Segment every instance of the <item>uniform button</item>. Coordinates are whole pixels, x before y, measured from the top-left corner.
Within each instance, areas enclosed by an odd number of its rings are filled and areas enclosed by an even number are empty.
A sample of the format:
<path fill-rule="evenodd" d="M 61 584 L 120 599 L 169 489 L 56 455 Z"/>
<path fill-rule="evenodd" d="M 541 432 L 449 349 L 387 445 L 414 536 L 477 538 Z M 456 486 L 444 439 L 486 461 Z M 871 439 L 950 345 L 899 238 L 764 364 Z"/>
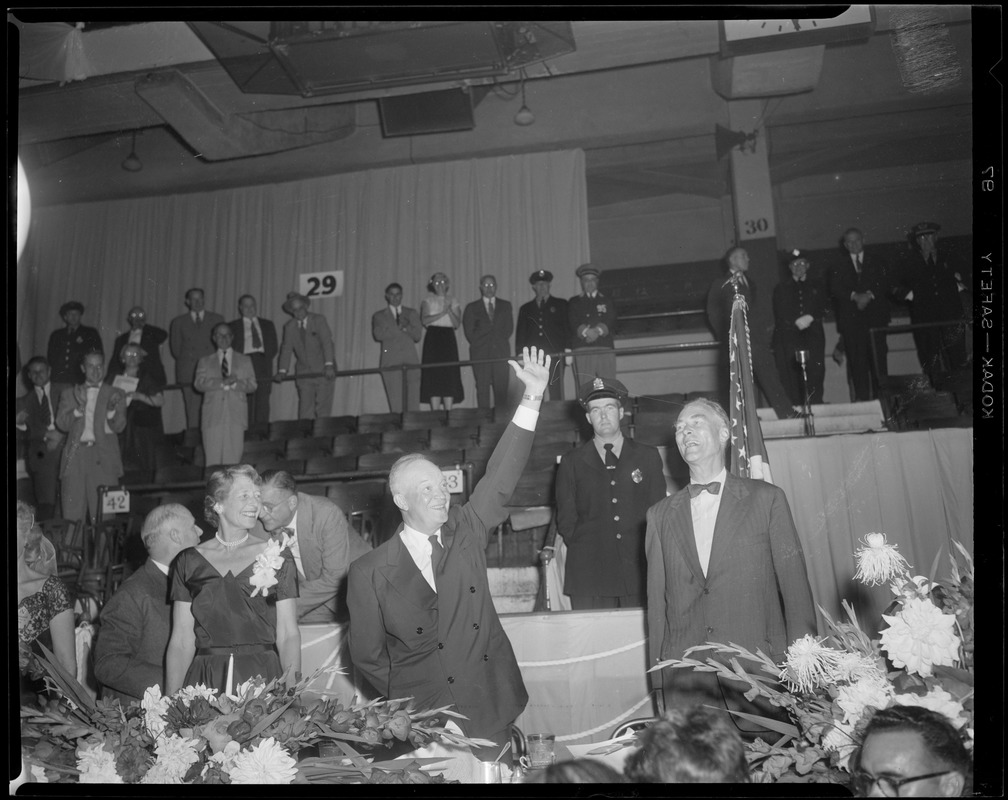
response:
<path fill-rule="evenodd" d="M 475 593 L 476 591 L 476 590 L 475 586 L 471 586 L 470 585 L 469 590 L 471 593 Z"/>
<path fill-rule="evenodd" d="M 708 634 L 712 634 L 714 629 L 710 626 L 709 625 L 706 629 L 706 631 Z"/>
<path fill-rule="evenodd" d="M 616 486 L 616 481 L 611 481 L 611 486 Z"/>
<path fill-rule="evenodd" d="M 479 626 L 480 627 L 478 623 L 474 623 L 473 625 L 473 629 L 475 630 L 479 630 Z"/>
<path fill-rule="evenodd" d="M 416 630 L 417 635 L 418 634 L 422 634 L 423 633 L 423 629 L 422 627 L 418 627 Z"/>
<path fill-rule="evenodd" d="M 484 654 L 483 659 L 484 661 L 488 661 L 489 660 L 489 656 L 486 654 Z"/>
<path fill-rule="evenodd" d="M 618 499 L 614 497 L 611 501 L 614 505 L 615 504 L 618 502 Z"/>
<path fill-rule="evenodd" d="M 449 684 L 454 683 L 454 677 L 450 676 L 449 676 L 447 680 Z"/>
<path fill-rule="evenodd" d="M 442 643 L 438 643 L 438 649 L 444 649 L 444 644 Z"/>
<path fill-rule="evenodd" d="M 613 519 L 616 522 L 620 521 L 620 519 L 619 515 L 615 515 Z"/>
<path fill-rule="evenodd" d="M 622 538 L 621 534 L 617 533 L 615 538 L 620 539 Z"/>

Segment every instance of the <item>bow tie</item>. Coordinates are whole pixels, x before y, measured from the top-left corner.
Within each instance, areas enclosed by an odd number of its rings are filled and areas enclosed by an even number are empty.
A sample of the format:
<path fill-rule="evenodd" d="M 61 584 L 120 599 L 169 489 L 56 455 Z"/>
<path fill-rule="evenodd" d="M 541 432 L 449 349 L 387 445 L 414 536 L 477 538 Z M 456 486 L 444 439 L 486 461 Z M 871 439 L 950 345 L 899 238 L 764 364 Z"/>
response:
<path fill-rule="evenodd" d="M 691 483 L 687 486 L 691 500 L 697 497 L 705 490 L 709 492 L 713 495 L 718 495 L 720 490 L 721 485 L 719 481 L 714 481 L 707 484 L 701 484 Z"/>

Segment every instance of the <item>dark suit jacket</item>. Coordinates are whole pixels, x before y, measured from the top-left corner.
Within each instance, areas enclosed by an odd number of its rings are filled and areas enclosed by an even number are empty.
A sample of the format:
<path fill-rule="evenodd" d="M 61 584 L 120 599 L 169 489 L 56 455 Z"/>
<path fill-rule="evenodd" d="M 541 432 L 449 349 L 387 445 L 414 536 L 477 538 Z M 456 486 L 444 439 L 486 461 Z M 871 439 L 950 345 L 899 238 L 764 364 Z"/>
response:
<path fill-rule="evenodd" d="M 165 691 L 165 655 L 170 632 L 171 608 L 167 595 L 167 578 L 149 558 L 143 566 L 129 577 L 101 610 L 99 631 L 94 652 L 94 673 L 101 687 L 103 698 L 118 698 L 125 709 L 131 700 L 142 700 L 145 689 L 157 684 Z"/>
<path fill-rule="evenodd" d="M 889 296 L 891 289 L 885 265 L 874 257 L 869 250 L 864 250 L 861 274 L 856 271 L 849 253 L 838 254 L 829 273 L 829 289 L 835 308 L 838 330 L 841 335 L 846 335 L 850 332 L 867 334 L 868 328 L 888 326 L 891 318 Z M 862 311 L 858 310 L 856 303 L 851 299 L 852 292 L 863 293 L 871 290 L 874 297 Z"/>
<path fill-rule="evenodd" d="M 666 495 L 666 486 L 660 454 L 655 447 L 624 438 L 617 469 L 609 473 L 591 440 L 561 457 L 556 480 L 557 531 L 565 540 L 567 552 L 564 592 L 572 596 L 621 596 L 645 593 L 645 560 L 644 549 L 645 517 L 647 509 Z M 636 472 L 640 482 L 633 480 Z"/>
<path fill-rule="evenodd" d="M 762 481 L 735 477 L 728 473 L 716 521 L 707 575 L 703 575 L 697 554 L 688 490 L 684 489 L 652 506 L 647 512 L 648 628 L 650 662 L 681 657 L 687 648 L 707 642 L 734 643 L 755 651 L 757 647 L 779 664 L 790 642 L 817 629 L 815 610 L 804 557 L 786 497 L 780 488 Z M 657 685 L 670 684 L 676 670 L 666 669 L 654 674 Z"/>
<path fill-rule="evenodd" d="M 173 319 L 170 324 L 170 350 L 175 360 L 175 378 L 177 383 L 189 385 L 193 383 L 198 360 L 216 351 L 216 347 L 212 339 L 213 328 L 225 320 L 219 313 L 204 310 L 202 323 L 198 328 L 189 311 Z"/>
<path fill-rule="evenodd" d="M 46 444 L 46 435 L 49 427 L 43 420 L 42 405 L 39 401 L 34 384 L 20 401 L 27 414 L 25 437 L 28 441 L 28 448 L 27 461 L 30 469 L 33 462 L 42 460 L 41 453 L 58 452 L 59 447 L 53 451 L 49 451 Z M 51 408 L 51 419 L 55 425 L 63 390 L 71 387 L 67 384 L 50 382 L 49 393 Z M 63 432 L 56 429 L 56 435 L 64 439 Z"/>
<path fill-rule="evenodd" d="M 346 597 L 346 577 L 351 563 L 362 555 L 370 551 L 371 547 L 348 523 L 343 511 L 331 501 L 325 498 L 299 492 L 297 514 L 297 541 L 305 577 L 298 576 L 299 595 L 297 599 L 298 620 L 305 623 L 320 623 L 347 620 Z M 261 538 L 268 537 L 258 522 L 252 532 Z"/>
<path fill-rule="evenodd" d="M 939 243 L 937 251 L 936 263 L 932 265 L 925 261 L 920 251 L 915 248 L 909 253 L 900 265 L 895 293 L 900 300 L 905 300 L 909 292 L 913 292 L 913 299 L 908 301 L 911 323 L 922 323 L 961 319 L 965 316 L 959 297 L 959 291 L 955 273 L 959 274 L 964 284 L 968 287 L 970 283 L 970 270 L 959 266 L 955 254 Z"/>
<path fill-rule="evenodd" d="M 308 373 L 321 373 L 327 361 L 332 363 L 335 370 L 334 344 L 330 329 L 324 316 L 316 313 L 309 313 L 306 318 L 306 336 L 303 344 L 296 319 L 288 320 L 284 325 L 282 342 L 279 355 L 278 370 L 288 371 L 292 354 L 297 356 L 296 375 Z"/>
<path fill-rule="evenodd" d="M 535 300 L 523 304 L 519 310 L 515 333 L 515 352 L 520 355 L 524 347 L 536 346 L 552 354 L 563 350 L 568 347 L 569 336 L 568 319 L 568 301 L 550 296 L 540 310 Z"/>
<path fill-rule="evenodd" d="M 93 428 L 98 459 L 106 475 L 117 479 L 123 474 L 123 470 L 117 434 L 124 430 L 126 423 L 126 400 L 119 403 L 112 418 L 107 418 L 109 400 L 114 393 L 122 394 L 122 390 L 115 388 L 108 384 L 102 384 L 99 390 L 95 407 Z M 73 411 L 79 407 L 74 394 L 74 386 L 65 390 L 61 395 L 57 413 L 56 424 L 59 429 L 67 433 L 67 437 L 61 458 L 60 475 L 65 477 L 74 463 L 76 455 L 81 446 L 81 437 L 84 431 L 84 416 L 76 417 Z M 105 432 L 106 422 L 112 433 Z"/>
<path fill-rule="evenodd" d="M 470 358 L 481 359 L 511 356 L 510 337 L 514 330 L 514 318 L 510 302 L 494 297 L 494 316 L 491 321 L 482 298 L 467 305 L 464 309 L 462 323 L 465 334 L 470 346 Z"/>
<path fill-rule="evenodd" d="M 256 378 L 259 383 L 271 380 L 273 376 L 273 363 L 278 353 L 278 340 L 275 326 L 273 322 L 267 319 L 257 317 L 263 344 L 264 353 L 252 353 L 248 354 L 252 360 Z M 228 323 L 233 335 L 232 348 L 238 352 L 244 354 L 245 343 L 244 338 L 244 317 L 240 317 Z"/>
<path fill-rule="evenodd" d="M 730 279 L 730 273 L 726 273 L 712 282 L 709 288 L 707 298 L 707 312 L 708 322 L 718 341 L 726 344 L 729 338 L 731 315 L 735 291 Z M 749 311 L 748 318 L 752 330 L 753 310 L 758 298 L 757 287 L 751 276 L 746 273 L 746 284 L 741 286 L 741 294 L 745 297 Z"/>
<path fill-rule="evenodd" d="M 168 339 L 168 333 L 163 329 L 146 323 L 142 329 L 139 344 L 147 354 L 143 363 L 157 384 L 163 386 L 167 384 L 167 379 L 159 348 Z M 130 330 L 116 337 L 112 351 L 110 355 L 106 378 L 110 378 L 119 373 L 122 368 L 119 356 L 121 349 L 129 342 Z"/>
<path fill-rule="evenodd" d="M 352 661 L 379 693 L 388 698 L 414 697 L 417 708 L 434 708 L 450 704 L 469 719 L 457 721 L 469 736 L 484 737 L 501 731 L 524 710 L 528 697 L 512 648 L 495 611 L 488 584 L 485 552 L 489 533 L 508 516 L 505 508 L 530 453 L 534 434 L 511 423 L 495 448 L 484 476 L 465 505 L 452 507 L 440 533 L 445 550 L 436 578 L 438 589 L 436 594 L 425 581 L 398 533 L 389 540 L 350 565 L 348 599 L 351 619 L 349 637 Z"/>
<path fill-rule="evenodd" d="M 372 334 L 374 339 L 381 344 L 380 366 L 386 366 L 402 364 L 420 364 L 415 344 L 420 341 L 423 331 L 420 314 L 416 309 L 401 306 L 400 319 L 398 326 L 391 311 L 387 306 L 372 315 Z"/>
<path fill-rule="evenodd" d="M 593 299 L 583 294 L 570 298 L 567 302 L 569 341 L 571 349 L 586 348 L 614 348 L 614 329 L 617 318 L 615 305 L 611 298 L 608 298 L 598 291 Z M 578 329 L 586 325 L 590 327 L 600 323 L 605 324 L 608 330 L 607 334 L 590 343 L 578 335 Z"/>
<path fill-rule="evenodd" d="M 84 356 L 89 352 L 95 351 L 104 353 L 102 341 L 97 329 L 84 325 L 80 325 L 72 334 L 64 327 L 54 330 L 50 335 L 47 348 L 47 356 L 51 369 L 51 380 L 58 383 L 75 384 L 84 382 L 84 375 L 81 369 Z"/>

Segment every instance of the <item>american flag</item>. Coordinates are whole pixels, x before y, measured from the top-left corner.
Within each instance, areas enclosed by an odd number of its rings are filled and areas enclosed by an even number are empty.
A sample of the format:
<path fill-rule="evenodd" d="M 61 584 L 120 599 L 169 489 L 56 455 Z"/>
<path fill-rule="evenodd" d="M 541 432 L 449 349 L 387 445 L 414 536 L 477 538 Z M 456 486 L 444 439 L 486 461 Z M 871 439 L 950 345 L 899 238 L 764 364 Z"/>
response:
<path fill-rule="evenodd" d="M 756 407 L 756 391 L 753 377 L 749 331 L 746 314 L 746 300 L 736 287 L 732 310 L 729 337 L 730 401 L 729 415 L 731 423 L 730 437 L 731 445 L 730 471 L 733 475 L 772 482 L 768 460 Z"/>

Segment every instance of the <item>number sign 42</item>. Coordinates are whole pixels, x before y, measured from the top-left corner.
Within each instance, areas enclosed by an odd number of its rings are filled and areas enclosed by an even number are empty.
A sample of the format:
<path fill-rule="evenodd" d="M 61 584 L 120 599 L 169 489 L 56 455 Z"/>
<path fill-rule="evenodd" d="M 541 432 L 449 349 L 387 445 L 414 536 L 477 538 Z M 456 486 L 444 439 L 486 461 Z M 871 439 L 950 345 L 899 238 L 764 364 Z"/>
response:
<path fill-rule="evenodd" d="M 130 510 L 130 495 L 128 491 L 122 490 L 109 490 L 103 495 L 102 514 L 113 514 L 128 513 Z"/>
<path fill-rule="evenodd" d="M 301 274 L 299 278 L 300 293 L 310 298 L 322 298 L 342 296 L 344 287 L 344 273 L 341 269 L 336 271 L 322 272 Z"/>

